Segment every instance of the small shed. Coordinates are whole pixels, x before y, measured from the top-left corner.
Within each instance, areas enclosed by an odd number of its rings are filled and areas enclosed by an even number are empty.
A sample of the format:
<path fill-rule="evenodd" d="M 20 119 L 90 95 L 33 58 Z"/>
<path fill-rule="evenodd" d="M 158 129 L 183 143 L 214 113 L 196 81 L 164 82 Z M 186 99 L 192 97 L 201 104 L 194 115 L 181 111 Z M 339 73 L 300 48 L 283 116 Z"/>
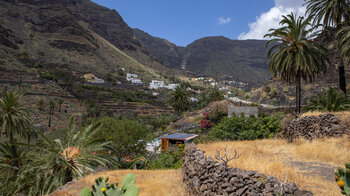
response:
<path fill-rule="evenodd" d="M 192 142 L 194 138 L 198 137 L 198 135 L 194 134 L 185 134 L 177 133 L 175 134 L 164 136 L 161 137 L 161 149 L 162 151 L 167 150 L 173 148 L 178 146 L 176 145 L 190 143 Z"/>

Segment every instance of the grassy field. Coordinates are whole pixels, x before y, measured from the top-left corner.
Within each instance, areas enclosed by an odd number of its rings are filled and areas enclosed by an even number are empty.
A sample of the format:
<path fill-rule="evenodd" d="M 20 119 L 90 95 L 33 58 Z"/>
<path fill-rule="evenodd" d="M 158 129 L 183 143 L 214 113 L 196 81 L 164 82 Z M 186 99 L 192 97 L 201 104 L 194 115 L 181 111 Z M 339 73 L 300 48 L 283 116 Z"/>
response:
<path fill-rule="evenodd" d="M 327 138 L 315 140 L 311 142 L 300 140 L 293 143 L 288 143 L 285 141 L 276 139 L 249 141 L 242 141 L 222 142 L 203 144 L 197 145 L 200 149 L 205 151 L 208 156 L 214 156 L 217 149 L 222 151 L 227 146 L 229 152 L 234 152 L 235 148 L 241 155 L 239 159 L 231 161 L 229 166 L 241 168 L 247 170 L 255 170 L 268 175 L 273 175 L 284 181 L 286 175 L 289 182 L 295 182 L 300 188 L 312 191 L 315 195 L 326 196 L 340 196 L 340 190 L 334 180 L 333 170 L 338 167 L 344 167 L 344 163 L 350 161 L 350 140 L 347 136 L 342 138 Z M 60 195 L 79 195 L 80 190 L 85 186 L 91 185 L 96 177 L 102 176 L 104 177 L 109 176 L 111 182 L 121 182 L 124 175 L 130 172 L 134 173 L 137 177 L 137 186 L 140 187 L 140 196 L 181 196 L 186 195 L 180 171 L 172 170 L 157 170 L 153 171 L 137 170 L 118 170 L 116 171 L 105 172 L 87 176 L 57 192 L 51 195 L 57 196 Z"/>
<path fill-rule="evenodd" d="M 134 173 L 137 179 L 135 184 L 140 188 L 140 192 L 139 196 L 170 196 L 174 195 L 179 196 L 185 196 L 186 194 L 182 180 L 181 171 L 175 170 L 154 170 L 156 171 L 148 170 L 117 170 L 115 171 L 103 172 L 87 176 L 79 180 L 75 183 L 68 186 L 62 190 L 54 192 L 51 196 L 67 196 L 73 195 L 79 196 L 81 191 L 84 186 L 90 186 L 94 183 L 94 179 L 98 177 L 110 177 L 109 183 L 113 183 L 117 182 L 121 183 L 124 176 L 128 173 Z"/>
<path fill-rule="evenodd" d="M 281 140 L 276 139 L 272 140 L 243 141 L 211 143 L 197 145 L 200 149 L 205 151 L 207 155 L 214 157 L 217 148 L 223 152 L 226 145 L 229 152 L 234 152 L 236 149 L 241 155 L 239 159 L 230 162 L 230 166 L 248 170 L 253 170 L 258 171 L 267 175 L 273 175 L 283 181 L 287 175 L 288 182 L 294 182 L 301 188 L 311 191 L 316 195 L 324 196 L 341 195 L 340 190 L 334 180 L 333 170 L 338 167 L 344 167 L 344 163 L 350 161 L 350 140 L 347 136 L 343 138 L 327 138 L 316 140 L 312 142 L 301 140 L 291 143 Z"/>

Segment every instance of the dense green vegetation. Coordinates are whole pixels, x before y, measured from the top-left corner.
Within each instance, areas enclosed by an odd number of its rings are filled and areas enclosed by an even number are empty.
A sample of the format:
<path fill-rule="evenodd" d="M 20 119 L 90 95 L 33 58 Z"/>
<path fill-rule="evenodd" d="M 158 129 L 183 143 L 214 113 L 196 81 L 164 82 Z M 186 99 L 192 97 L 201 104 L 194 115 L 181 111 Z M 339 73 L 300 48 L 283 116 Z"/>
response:
<path fill-rule="evenodd" d="M 348 98 L 344 97 L 344 94 L 340 93 L 337 89 L 333 88 L 330 88 L 325 95 L 322 93 L 312 97 L 309 104 L 303 108 L 304 110 L 309 111 L 325 111 L 334 112 L 348 110 L 350 109 L 350 101 Z"/>
<path fill-rule="evenodd" d="M 180 145 L 177 148 L 162 152 L 159 154 L 149 153 L 144 155 L 140 155 L 134 159 L 132 163 L 132 167 L 136 167 L 140 169 L 149 169 L 153 170 L 158 169 L 180 169 L 182 166 L 183 162 L 183 158 L 185 154 L 184 150 L 184 146 Z"/>
<path fill-rule="evenodd" d="M 258 139 L 271 138 L 277 133 L 281 130 L 280 122 L 281 118 L 277 116 L 273 116 L 259 115 L 258 117 L 252 116 L 246 117 L 243 115 L 239 116 L 233 116 L 229 118 L 227 117 L 225 118 L 218 124 L 211 129 L 209 133 L 211 138 L 215 140 L 251 140 Z"/>
<path fill-rule="evenodd" d="M 117 166 L 117 161 L 111 154 L 115 151 L 110 141 L 103 138 L 98 138 L 94 137 L 96 133 L 103 125 L 99 122 L 90 124 L 89 126 L 79 129 L 75 129 L 74 124 L 74 118 L 72 118 L 69 126 L 63 139 L 50 139 L 40 132 L 31 129 L 30 120 L 23 105 L 22 98 L 24 96 L 14 91 L 5 92 L 0 100 L 0 121 L 2 129 L 9 139 L 0 145 L 0 162 L 1 166 L 0 181 L 0 192 L 6 195 L 12 195 L 20 193 L 27 195 L 45 195 L 72 180 L 80 177 L 93 170 L 100 165 L 108 166 L 113 168 Z M 33 132 L 39 135 L 39 138 L 32 143 L 34 144 L 29 144 L 31 139 L 35 138 Z M 27 145 L 21 142 L 28 140 Z"/>
<path fill-rule="evenodd" d="M 129 156 L 134 156 L 138 154 L 145 154 L 145 145 L 146 141 L 152 139 L 152 132 L 149 126 L 142 124 L 135 120 L 124 118 L 126 117 L 104 117 L 97 121 L 103 124 L 103 126 L 94 136 L 95 138 L 106 139 L 107 141 L 111 141 L 111 147 L 116 150 L 111 155 L 120 158 L 119 162 L 121 167 L 127 167 L 127 163 L 122 159 L 126 159 Z"/>

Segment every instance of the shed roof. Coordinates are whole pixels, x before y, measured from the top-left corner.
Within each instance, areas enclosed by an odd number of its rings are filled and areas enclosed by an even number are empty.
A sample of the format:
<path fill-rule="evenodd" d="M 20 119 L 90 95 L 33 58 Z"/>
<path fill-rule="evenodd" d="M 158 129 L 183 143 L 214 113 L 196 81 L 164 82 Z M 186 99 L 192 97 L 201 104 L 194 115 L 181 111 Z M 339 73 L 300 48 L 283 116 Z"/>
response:
<path fill-rule="evenodd" d="M 165 139 L 178 140 L 188 140 L 198 137 L 198 135 L 194 134 L 185 134 L 178 133 L 174 134 L 165 136 L 162 136 L 161 139 Z"/>

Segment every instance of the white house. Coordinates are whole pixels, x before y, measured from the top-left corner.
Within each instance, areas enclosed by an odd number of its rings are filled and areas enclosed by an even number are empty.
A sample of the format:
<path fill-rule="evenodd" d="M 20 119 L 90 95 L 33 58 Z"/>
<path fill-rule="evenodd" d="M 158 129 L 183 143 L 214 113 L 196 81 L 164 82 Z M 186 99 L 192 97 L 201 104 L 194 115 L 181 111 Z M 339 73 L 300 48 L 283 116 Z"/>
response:
<path fill-rule="evenodd" d="M 178 86 L 180 85 L 178 84 L 170 84 L 167 86 L 164 87 L 171 90 L 173 90 Z"/>
<path fill-rule="evenodd" d="M 164 81 L 152 80 L 151 84 L 150 82 L 150 87 L 148 88 L 153 89 L 163 88 L 164 86 Z"/>
<path fill-rule="evenodd" d="M 126 80 L 128 81 L 132 81 L 133 78 L 138 78 L 138 75 L 136 74 L 127 73 Z"/>
<path fill-rule="evenodd" d="M 141 78 L 131 78 L 132 85 L 133 84 L 143 84 L 141 80 L 139 79 Z"/>
<path fill-rule="evenodd" d="M 94 82 L 95 83 L 104 83 L 105 81 L 103 79 L 95 77 Z"/>
<path fill-rule="evenodd" d="M 191 102 L 198 102 L 199 101 L 198 98 L 194 97 L 191 97 L 189 98 Z"/>

